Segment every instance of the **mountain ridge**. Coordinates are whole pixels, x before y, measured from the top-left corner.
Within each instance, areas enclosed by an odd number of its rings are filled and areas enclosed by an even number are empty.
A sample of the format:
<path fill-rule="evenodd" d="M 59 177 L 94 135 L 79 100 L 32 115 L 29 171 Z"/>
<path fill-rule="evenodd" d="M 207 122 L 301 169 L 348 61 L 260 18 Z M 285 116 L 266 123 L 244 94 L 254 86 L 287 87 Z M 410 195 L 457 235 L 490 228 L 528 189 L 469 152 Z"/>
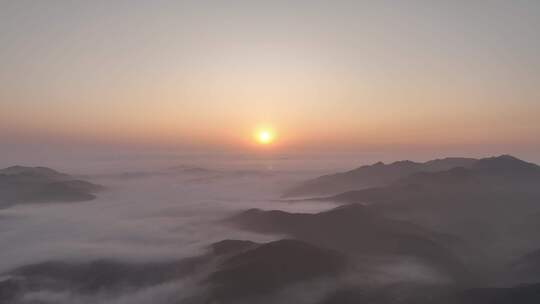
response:
<path fill-rule="evenodd" d="M 55 202 L 72 202 L 92 200 L 96 198 L 95 193 L 104 189 L 103 186 L 75 178 L 68 174 L 46 167 L 11 166 L 0 170 L 0 207 L 8 207 L 15 204 L 26 203 Z"/>
<path fill-rule="evenodd" d="M 389 164 L 385 164 L 381 161 L 371 165 L 365 165 L 349 171 L 325 175 L 309 180 L 287 190 L 282 197 L 312 196 L 316 195 L 335 194 L 347 191 L 386 185 L 413 173 L 423 171 L 439 171 L 449 169 L 455 167 L 468 167 L 478 160 L 471 158 L 449 157 L 447 158 L 435 159 L 421 163 L 407 160 L 393 162 Z"/>

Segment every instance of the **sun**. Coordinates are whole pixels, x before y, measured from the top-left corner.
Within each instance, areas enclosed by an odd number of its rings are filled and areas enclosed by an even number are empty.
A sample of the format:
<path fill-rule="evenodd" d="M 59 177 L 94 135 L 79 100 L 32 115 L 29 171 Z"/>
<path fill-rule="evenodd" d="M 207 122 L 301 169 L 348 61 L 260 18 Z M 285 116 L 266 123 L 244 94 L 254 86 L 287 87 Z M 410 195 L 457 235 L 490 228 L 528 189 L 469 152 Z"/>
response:
<path fill-rule="evenodd" d="M 256 140 L 259 144 L 266 145 L 270 144 L 274 141 L 275 137 L 274 133 L 270 130 L 263 129 L 256 132 Z"/>

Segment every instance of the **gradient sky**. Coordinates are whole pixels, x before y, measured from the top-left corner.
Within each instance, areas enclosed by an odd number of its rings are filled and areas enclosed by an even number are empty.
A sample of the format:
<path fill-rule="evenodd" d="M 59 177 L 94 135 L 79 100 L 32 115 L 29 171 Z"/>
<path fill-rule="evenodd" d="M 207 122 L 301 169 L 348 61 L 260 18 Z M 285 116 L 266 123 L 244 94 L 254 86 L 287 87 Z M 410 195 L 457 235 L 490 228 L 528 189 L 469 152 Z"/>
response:
<path fill-rule="evenodd" d="M 262 125 L 271 126 L 278 134 L 274 149 L 285 151 L 366 151 L 404 147 L 445 151 L 494 153 L 503 152 L 537 156 L 540 145 L 540 1 L 313 1 L 48 1 L 2 0 L 0 4 L 0 138 L 5 144 L 21 146 L 41 144 L 138 145 L 156 147 L 183 147 L 243 150 L 252 149 L 252 131 Z"/>

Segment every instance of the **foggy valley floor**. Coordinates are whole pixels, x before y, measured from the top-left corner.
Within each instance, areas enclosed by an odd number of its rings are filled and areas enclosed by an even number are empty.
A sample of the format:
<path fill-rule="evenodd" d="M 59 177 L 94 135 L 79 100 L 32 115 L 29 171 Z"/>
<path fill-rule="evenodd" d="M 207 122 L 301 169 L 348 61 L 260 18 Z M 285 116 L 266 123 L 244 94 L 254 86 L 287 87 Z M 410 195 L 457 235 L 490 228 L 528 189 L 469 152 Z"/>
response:
<path fill-rule="evenodd" d="M 85 173 L 82 167 L 69 174 L 42 167 L 15 166 L 0 170 L 0 303 L 194 303 L 538 303 L 540 299 L 540 204 L 540 166 L 507 155 L 482 159 L 448 158 L 422 163 L 408 162 L 378 163 L 324 176 L 327 171 L 286 168 L 277 160 L 258 167 L 237 162 L 219 166 L 171 164 L 167 166 L 126 169 L 96 168 Z"/>

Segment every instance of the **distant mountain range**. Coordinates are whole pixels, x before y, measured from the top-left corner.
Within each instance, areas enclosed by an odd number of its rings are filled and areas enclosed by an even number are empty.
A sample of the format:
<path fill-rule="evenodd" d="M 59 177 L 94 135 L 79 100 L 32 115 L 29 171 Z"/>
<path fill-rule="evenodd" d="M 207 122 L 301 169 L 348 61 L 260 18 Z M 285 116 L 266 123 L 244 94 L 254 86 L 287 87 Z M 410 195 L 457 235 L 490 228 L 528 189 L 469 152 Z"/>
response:
<path fill-rule="evenodd" d="M 4 169 L 0 169 L 0 207 L 5 207 L 16 204 L 25 203 L 48 202 L 67 202 L 91 200 L 95 198 L 94 194 L 104 188 L 103 186 L 77 179 L 67 174 L 59 172 L 49 168 L 41 167 L 12 166 Z"/>
<path fill-rule="evenodd" d="M 330 197 L 325 198 L 333 201 L 351 203 L 374 203 L 404 201 L 420 203 L 429 201 L 431 204 L 441 201 L 453 200 L 457 203 L 473 200 L 480 201 L 489 201 L 507 199 L 518 200 L 523 199 L 527 200 L 536 195 L 540 195 L 540 166 L 520 160 L 512 156 L 504 155 L 497 157 L 486 158 L 475 161 L 467 167 L 456 167 L 446 170 L 428 172 L 424 171 L 416 172 L 396 180 L 388 185 L 361 190 L 349 191 Z"/>
<path fill-rule="evenodd" d="M 510 276 L 509 270 L 503 266 L 517 256 L 528 252 L 531 247 L 540 247 L 538 240 L 538 214 L 540 214 L 540 169 L 538 165 L 523 161 L 511 156 L 503 156 L 480 159 L 467 168 L 457 167 L 448 170 L 431 172 L 416 172 L 384 186 L 346 192 L 333 196 L 320 198 L 325 201 L 333 201 L 340 204 L 362 204 L 374 214 L 415 223 L 424 227 L 458 236 L 469 247 L 470 253 L 463 255 L 470 261 L 466 264 L 481 268 L 476 272 L 485 274 L 489 272 L 506 273 L 499 276 L 492 274 L 483 279 L 507 281 Z"/>
<path fill-rule="evenodd" d="M 415 259 L 408 265 L 410 273 L 415 273 L 414 263 L 422 264 L 443 277 L 449 278 L 450 284 L 423 283 L 403 280 L 399 283 L 376 287 L 356 286 L 352 283 L 343 284 L 323 300 L 322 304 L 374 303 L 455 304 L 487 304 L 540 303 L 540 275 L 540 250 L 530 251 L 530 247 L 540 247 L 538 240 L 538 224 L 533 223 L 540 213 L 540 166 L 506 155 L 481 159 L 448 159 L 429 162 L 428 170 L 414 171 L 428 163 L 399 162 L 389 165 L 378 164 L 358 169 L 363 173 L 327 176 L 314 181 L 333 184 L 353 176 L 369 181 L 367 171 L 374 172 L 376 182 L 382 182 L 381 176 L 389 177 L 385 185 L 347 192 L 321 198 L 326 201 L 330 200 L 344 205 L 331 210 L 314 214 L 289 213 L 284 211 L 251 209 L 232 217 L 227 221 L 238 227 L 256 232 L 284 235 L 345 254 L 365 275 L 373 267 L 383 267 L 387 261 L 380 262 L 375 259 L 388 256 Z M 504 288 L 490 286 L 507 286 Z"/>
<path fill-rule="evenodd" d="M 456 167 L 469 167 L 478 160 L 470 158 L 443 158 L 421 163 L 409 161 L 400 161 L 389 164 L 385 164 L 381 162 L 357 168 L 350 171 L 321 176 L 317 178 L 304 182 L 288 190 L 284 193 L 283 197 L 316 196 L 336 194 L 347 191 L 373 187 L 383 186 L 414 173 L 419 172 L 433 172 L 447 170 Z"/>
<path fill-rule="evenodd" d="M 411 182 L 415 179 L 423 179 L 425 183 L 429 179 L 434 179 L 443 182 L 454 180 L 456 182 L 461 182 L 471 175 L 496 178 L 502 182 L 515 181 L 522 182 L 540 179 L 540 167 L 535 164 L 526 162 L 509 155 L 502 156 L 479 159 L 465 158 L 447 158 L 434 160 L 423 163 L 404 161 L 395 162 L 387 165 L 380 162 L 369 166 L 365 166 L 346 172 L 322 176 L 305 182 L 286 191 L 283 197 L 296 197 L 300 196 L 309 197 L 339 194 L 345 192 L 386 186 L 405 181 Z"/>

